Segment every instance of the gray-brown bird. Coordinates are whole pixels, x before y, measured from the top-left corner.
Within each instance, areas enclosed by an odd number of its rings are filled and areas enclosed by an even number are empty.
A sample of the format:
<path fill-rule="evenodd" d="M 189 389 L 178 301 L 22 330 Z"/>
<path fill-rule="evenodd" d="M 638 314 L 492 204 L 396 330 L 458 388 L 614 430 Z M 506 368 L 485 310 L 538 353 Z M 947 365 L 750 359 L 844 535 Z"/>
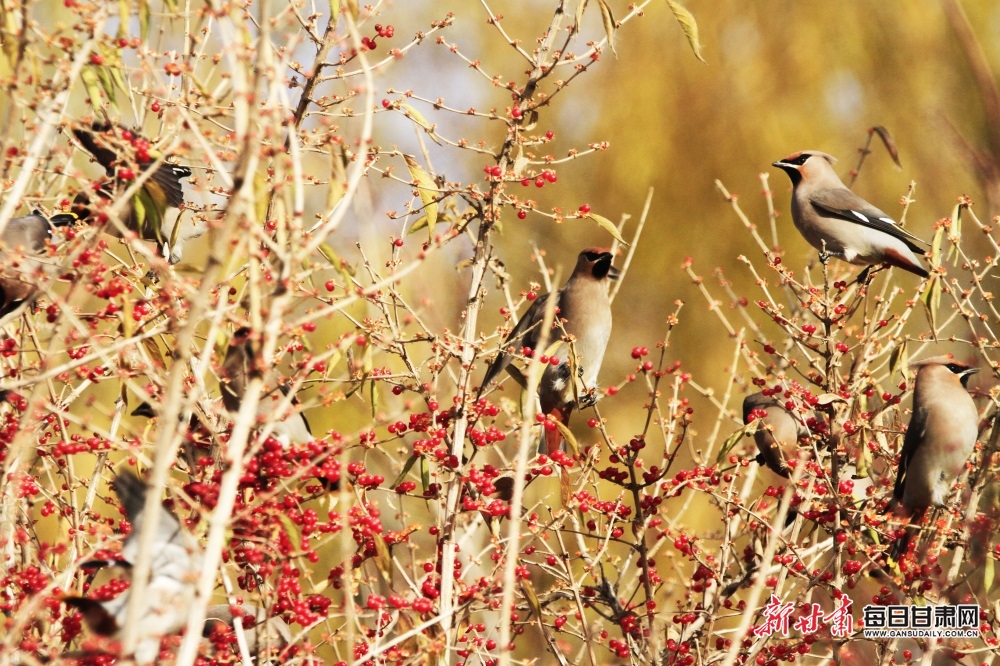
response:
<path fill-rule="evenodd" d="M 55 267 L 53 263 L 41 261 L 37 257 L 46 251 L 46 242 L 52 238 L 53 229 L 70 224 L 75 220 L 74 216 L 61 214 L 48 219 L 36 210 L 32 215 L 10 219 L 0 238 L 0 320 L 18 308 L 23 302 L 33 300 L 37 293 L 38 280 L 44 275 L 54 274 Z"/>
<path fill-rule="evenodd" d="M 148 178 L 126 207 L 120 218 L 124 225 L 146 240 L 154 241 L 160 246 L 162 255 L 172 263 L 180 262 L 185 242 L 202 235 L 207 229 L 190 219 L 181 220 L 179 209 L 185 202 L 181 179 L 192 176 L 190 168 L 163 161 Z M 149 141 L 135 131 L 105 123 L 95 123 L 91 129 L 73 128 L 73 135 L 105 170 L 108 180 L 95 192 L 98 198 L 108 205 L 143 172 L 149 169 L 160 157 Z M 72 212 L 80 219 L 92 224 L 107 223 L 107 216 L 100 206 L 94 205 L 88 193 L 80 192 L 74 200 Z M 115 225 L 105 225 L 105 230 L 114 235 L 120 235 Z"/>
<path fill-rule="evenodd" d="M 801 461 L 803 452 L 809 450 L 799 446 L 799 440 L 809 436 L 809 431 L 804 422 L 792 413 L 775 397 L 759 392 L 746 397 L 743 403 L 743 423 L 748 424 L 755 420 L 761 421 L 754 435 L 754 439 L 759 451 L 757 462 L 766 466 L 777 474 L 785 478 L 790 478 L 794 470 L 788 461 Z"/>
<path fill-rule="evenodd" d="M 614 255 L 604 248 L 588 248 L 579 254 L 576 266 L 568 281 L 556 294 L 556 324 L 548 337 L 550 344 L 568 335 L 572 338 L 579 373 L 585 393 L 581 395 L 581 406 L 588 406 L 596 401 L 597 378 L 611 333 L 612 317 L 608 281 L 618 279 L 619 271 L 612 264 Z M 569 356 L 569 344 L 562 344 L 555 354 L 559 364 L 546 366 L 538 388 L 541 412 L 567 426 L 570 416 L 577 405 Z M 540 337 L 547 301 L 551 294 L 547 294 L 534 301 L 505 340 L 501 351 L 491 363 L 483 380 L 480 393 L 510 364 L 516 352 L 525 347 L 536 350 Z M 563 438 L 558 429 L 545 429 L 546 451 L 550 454 L 559 449 Z"/>
<path fill-rule="evenodd" d="M 185 626 L 195 591 L 195 585 L 201 566 L 201 553 L 192 536 L 183 529 L 175 515 L 165 509 L 160 513 L 152 554 L 152 565 L 144 599 L 130 610 L 131 590 L 126 590 L 112 600 L 101 602 L 82 597 L 68 596 L 63 599 L 66 604 L 78 609 L 90 630 L 96 634 L 120 640 L 130 611 L 141 613 L 138 625 L 139 638 L 134 655 L 137 664 L 158 663 L 161 638 L 177 632 Z M 132 529 L 123 544 L 120 561 L 89 561 L 84 567 L 116 565 L 131 567 L 138 558 L 142 532 L 144 528 L 143 512 L 148 485 L 129 470 L 116 475 L 113 487 L 121 502 Z"/>
<path fill-rule="evenodd" d="M 979 413 L 967 389 L 968 379 L 979 370 L 946 355 L 922 360 L 912 366 L 917 368 L 914 390 L 912 416 L 905 436 L 890 507 L 903 514 L 911 514 L 910 525 L 918 521 L 929 507 L 943 507 L 954 483 L 972 453 L 978 437 Z M 907 529 L 903 538 L 894 542 L 890 555 L 892 561 L 905 553 L 915 530 Z"/>
<path fill-rule="evenodd" d="M 234 333 L 222 365 L 220 386 L 223 404 L 228 412 L 234 416 L 238 413 L 249 382 L 252 378 L 262 377 L 269 383 L 268 392 L 262 394 L 258 407 L 257 416 L 259 421 L 266 421 L 273 427 L 270 435 L 286 449 L 292 445 L 308 444 L 314 440 L 310 427 L 294 396 L 283 413 L 276 413 L 290 392 L 289 386 L 281 384 L 271 388 L 270 382 L 279 378 L 263 366 L 259 342 L 249 327 L 242 327 Z M 336 458 L 330 458 L 319 466 L 320 474 L 315 478 L 328 490 L 335 490 L 340 482 Z"/>
<path fill-rule="evenodd" d="M 826 153 L 809 150 L 795 153 L 772 164 L 787 173 L 793 185 L 791 208 L 793 222 L 799 231 L 812 246 L 823 252 L 853 264 L 862 265 L 889 264 L 925 278 L 929 275 L 916 255 L 924 255 L 924 250 L 918 243 L 927 244 L 899 226 L 891 217 L 855 194 L 844 185 L 833 168 L 836 159 Z"/>

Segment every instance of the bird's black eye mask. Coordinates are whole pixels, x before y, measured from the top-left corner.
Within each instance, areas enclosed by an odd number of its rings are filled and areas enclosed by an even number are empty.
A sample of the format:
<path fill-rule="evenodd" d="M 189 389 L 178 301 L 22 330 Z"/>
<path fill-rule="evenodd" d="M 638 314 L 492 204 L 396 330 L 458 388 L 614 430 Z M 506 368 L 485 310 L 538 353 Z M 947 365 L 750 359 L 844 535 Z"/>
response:
<path fill-rule="evenodd" d="M 803 153 L 792 159 L 783 160 L 785 163 L 798 166 L 804 165 L 804 164 L 812 155 L 807 154 Z"/>

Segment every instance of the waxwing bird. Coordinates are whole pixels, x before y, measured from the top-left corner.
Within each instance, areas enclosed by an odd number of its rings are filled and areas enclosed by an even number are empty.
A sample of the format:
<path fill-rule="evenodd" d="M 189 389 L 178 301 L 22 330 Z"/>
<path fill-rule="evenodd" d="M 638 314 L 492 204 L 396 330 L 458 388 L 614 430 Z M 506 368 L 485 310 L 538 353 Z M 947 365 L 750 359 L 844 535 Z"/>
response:
<path fill-rule="evenodd" d="M 120 217 L 125 226 L 146 240 L 155 241 L 161 249 L 162 255 L 172 263 L 180 262 L 185 241 L 201 236 L 207 229 L 189 219 L 181 220 L 179 209 L 185 202 L 181 179 L 190 177 L 192 173 L 189 168 L 164 161 L 158 165 L 131 200 Z M 144 137 L 133 131 L 105 123 L 95 123 L 91 129 L 75 128 L 72 134 L 105 170 L 108 179 L 95 193 L 107 206 L 131 185 L 132 181 L 155 164 L 161 156 Z M 81 192 L 75 198 L 72 211 L 77 217 L 90 223 L 107 221 L 102 210 L 98 210 L 87 193 Z M 115 235 L 120 235 L 114 225 L 107 225 L 104 229 Z"/>
<path fill-rule="evenodd" d="M 925 253 L 918 243 L 927 244 L 900 227 L 891 217 L 855 194 L 844 185 L 833 168 L 836 159 L 823 152 L 808 150 L 793 154 L 772 164 L 787 173 L 793 185 L 791 208 L 794 225 L 809 243 L 820 251 L 853 264 L 868 265 L 888 264 L 926 278 L 928 273 L 914 253 L 921 255 Z"/>
<path fill-rule="evenodd" d="M 70 596 L 63 599 L 66 604 L 79 610 L 91 632 L 120 641 L 129 611 L 142 613 L 138 625 L 139 638 L 134 656 L 137 664 L 152 664 L 158 661 L 161 638 L 179 631 L 187 622 L 189 609 L 195 595 L 195 583 L 201 567 L 201 554 L 192 536 L 183 529 L 176 516 L 164 508 L 159 517 L 156 536 L 152 549 L 152 564 L 144 598 L 138 604 L 130 604 L 131 590 L 126 590 L 114 599 L 101 602 L 86 598 Z M 146 483 L 129 470 L 117 475 L 112 485 L 122 504 L 132 529 L 123 544 L 120 561 L 102 561 L 86 563 L 89 567 L 116 564 L 131 567 L 138 558 L 142 532 L 144 528 L 143 509 L 148 488 Z"/>
<path fill-rule="evenodd" d="M 250 328 L 242 327 L 234 333 L 222 365 L 220 388 L 224 407 L 233 417 L 238 413 L 249 382 L 254 377 L 277 378 L 263 366 L 259 344 Z M 290 391 L 287 385 L 280 385 L 262 395 L 258 407 L 258 420 L 266 420 L 273 425 L 272 435 L 286 449 L 292 445 L 308 444 L 314 440 L 310 427 L 303 413 L 297 408 L 298 402 L 293 395 L 289 407 L 275 419 L 276 410 L 280 409 Z M 325 464 L 320 467 L 324 474 L 316 478 L 328 490 L 337 489 L 340 474 Z"/>
<path fill-rule="evenodd" d="M 71 224 L 75 218 L 71 215 L 57 215 L 48 220 L 38 211 L 34 211 L 31 215 L 10 219 L 0 238 L 0 320 L 16 310 L 24 302 L 33 300 L 37 292 L 38 279 L 41 273 L 51 273 L 54 265 L 40 261 L 34 257 L 44 253 L 47 241 L 52 238 L 52 232 L 54 228 Z"/>
<path fill-rule="evenodd" d="M 913 412 L 903 443 L 891 506 L 898 513 L 911 515 L 910 525 L 921 517 L 928 507 L 945 507 L 946 498 L 973 451 L 978 435 L 978 411 L 967 389 L 968 379 L 979 370 L 945 355 L 926 359 L 913 365 L 917 370 L 914 388 Z M 904 537 L 895 541 L 890 554 L 891 561 L 906 553 L 909 542 L 916 530 L 907 529 Z"/>
<path fill-rule="evenodd" d="M 557 299 L 555 320 L 557 327 L 549 336 L 550 344 L 564 336 L 572 341 L 578 371 L 586 395 L 581 395 L 581 403 L 586 406 L 596 401 L 597 378 L 611 333 L 612 317 L 608 288 L 610 280 L 618 279 L 619 271 L 612 264 L 614 254 L 603 248 L 589 248 L 581 252 L 574 270 L 568 281 L 555 295 Z M 562 344 L 555 355 L 559 364 L 546 366 L 538 390 L 542 413 L 566 425 L 576 404 L 576 390 L 569 360 L 569 344 Z M 541 327 L 550 293 L 534 301 L 505 340 L 501 351 L 491 363 L 483 380 L 480 393 L 511 363 L 514 351 L 527 347 L 535 351 L 542 334 Z M 545 430 L 546 451 L 550 454 L 559 449 L 563 438 L 558 429 Z"/>
<path fill-rule="evenodd" d="M 791 478 L 793 469 L 788 461 L 800 461 L 804 449 L 798 445 L 799 439 L 809 437 L 809 431 L 805 424 L 791 412 L 775 397 L 759 392 L 746 397 L 743 403 L 743 421 L 747 424 L 755 420 L 761 421 L 754 435 L 754 439 L 759 451 L 756 462 L 766 466 L 777 474 L 785 478 Z"/>

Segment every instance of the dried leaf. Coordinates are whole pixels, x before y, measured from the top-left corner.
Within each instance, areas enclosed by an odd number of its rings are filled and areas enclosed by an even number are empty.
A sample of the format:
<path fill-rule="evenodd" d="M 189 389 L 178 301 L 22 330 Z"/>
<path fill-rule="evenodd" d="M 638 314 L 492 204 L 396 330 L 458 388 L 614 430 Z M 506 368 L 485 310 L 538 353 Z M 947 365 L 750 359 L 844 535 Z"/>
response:
<path fill-rule="evenodd" d="M 629 245 L 620 234 L 616 226 L 611 221 L 604 217 L 593 213 L 589 213 L 585 216 L 598 223 L 598 225 L 610 233 L 614 239 L 625 246 Z"/>
<path fill-rule="evenodd" d="M 435 133 L 434 126 L 412 106 L 406 103 L 402 103 L 398 106 L 403 110 L 404 115 L 414 121 L 426 131 L 434 142 L 441 146 L 441 143 Z"/>
<path fill-rule="evenodd" d="M 607 36 L 608 42 L 613 54 L 617 56 L 617 52 L 614 43 L 617 25 L 611 10 L 607 3 L 607 0 L 598 0 L 602 18 L 603 25 Z"/>
<path fill-rule="evenodd" d="M 101 95 L 102 85 L 96 67 L 92 66 L 85 66 L 81 71 L 81 75 L 88 98 L 95 113 L 100 113 L 102 109 L 102 99 Z"/>
<path fill-rule="evenodd" d="M 558 420 L 553 420 L 564 439 L 568 450 L 574 458 L 578 458 L 580 450 L 579 445 L 575 437 L 567 426 Z"/>
<path fill-rule="evenodd" d="M 755 434 L 760 424 L 760 420 L 756 419 L 740 428 L 730 435 L 724 442 L 715 462 L 720 463 L 727 458 L 731 450 L 746 436 L 751 436 Z"/>
<path fill-rule="evenodd" d="M 583 14 L 589 0 L 578 0 L 578 2 L 576 10 L 575 21 L 573 29 L 574 34 L 579 32 L 582 21 Z"/>
<path fill-rule="evenodd" d="M 954 209 L 951 218 L 952 222 L 950 235 L 954 237 L 961 237 L 961 214 L 964 207 L 962 204 L 957 204 Z M 947 258 L 949 260 L 958 255 L 958 246 L 950 243 L 948 251 Z"/>
<path fill-rule="evenodd" d="M 379 570 L 386 580 L 391 580 L 392 576 L 392 561 L 390 551 L 386 543 L 384 538 L 381 534 L 373 532 L 371 536 L 376 549 L 375 562 Z"/>
<path fill-rule="evenodd" d="M 270 201 L 268 194 L 270 188 L 266 178 L 259 172 L 254 174 L 254 212 L 257 222 L 262 225 L 267 221 L 267 213 Z"/>
<path fill-rule="evenodd" d="M 118 38 L 128 37 L 127 27 L 131 21 L 131 11 L 130 0 L 118 0 L 119 22 L 117 33 Z"/>
<path fill-rule="evenodd" d="M 138 0 L 138 12 L 140 28 L 140 37 L 145 42 L 148 37 L 151 11 L 148 0 Z"/>
<path fill-rule="evenodd" d="M 412 234 L 420 230 L 428 227 L 428 217 L 425 215 L 420 217 L 417 221 L 413 223 L 407 231 L 407 235 Z M 433 229 L 429 232 L 433 235 Z"/>
<path fill-rule="evenodd" d="M 983 587 L 984 593 L 988 595 L 995 581 L 995 564 L 996 560 L 992 557 L 986 557 L 984 565 L 984 572 Z"/>
<path fill-rule="evenodd" d="M 689 43 L 696 57 L 703 62 L 707 62 L 701 54 L 701 46 L 698 35 L 698 29 L 696 21 L 692 13 L 676 0 L 666 0 L 668 5 Z"/>
<path fill-rule="evenodd" d="M 21 24 L 24 12 L 16 10 L 9 2 L 0 2 L 0 38 L 0 46 L 9 60 L 9 65 L 13 68 L 17 63 L 17 58 L 20 52 L 16 36 L 21 34 Z M 4 73 L 6 77 L 6 67 Z"/>
<path fill-rule="evenodd" d="M 890 377 L 894 375 L 898 371 L 905 376 L 906 369 L 909 364 L 907 350 L 907 341 L 903 340 L 900 345 L 891 352 L 889 361 Z"/>
<path fill-rule="evenodd" d="M 437 222 L 438 212 L 437 189 L 433 180 L 413 156 L 403 155 L 404 159 L 410 172 L 414 184 L 418 189 L 419 195 L 423 204 L 427 219 L 427 224 L 429 231 L 429 239 L 433 241 L 433 229 Z"/>
<path fill-rule="evenodd" d="M 352 17 L 352 18 L 356 20 L 359 14 L 359 8 L 357 0 L 345 0 L 346 4 L 346 8 Z"/>
<path fill-rule="evenodd" d="M 142 344 L 150 358 L 161 367 L 165 367 L 165 360 L 159 347 L 152 338 L 143 338 Z"/>
<path fill-rule="evenodd" d="M 536 593 L 531 582 L 527 579 L 521 579 L 521 585 L 522 591 L 529 608 L 536 617 L 541 618 L 542 616 L 542 608 Z"/>
<path fill-rule="evenodd" d="M 868 130 L 878 135 L 886 149 L 889 155 L 898 168 L 902 168 L 901 162 L 899 157 L 897 145 L 888 130 L 882 126 L 874 126 Z"/>
<path fill-rule="evenodd" d="M 925 307 L 932 332 L 935 332 L 937 327 L 937 312 L 939 308 L 941 299 L 941 286 L 937 273 L 932 273 L 924 292 L 921 296 L 921 300 Z"/>

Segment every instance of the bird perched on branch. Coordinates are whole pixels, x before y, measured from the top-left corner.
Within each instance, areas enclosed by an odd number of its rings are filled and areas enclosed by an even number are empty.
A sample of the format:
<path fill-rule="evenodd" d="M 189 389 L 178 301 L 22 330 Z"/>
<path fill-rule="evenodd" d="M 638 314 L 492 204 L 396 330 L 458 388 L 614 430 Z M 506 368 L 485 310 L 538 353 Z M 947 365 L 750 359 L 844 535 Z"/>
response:
<path fill-rule="evenodd" d="M 612 264 L 614 254 L 603 248 L 589 248 L 580 252 L 575 269 L 566 284 L 555 294 L 556 302 L 555 326 L 548 336 L 550 345 L 562 339 L 566 340 L 551 357 L 558 359 L 558 364 L 546 366 L 538 388 L 541 412 L 566 426 L 579 398 L 580 407 L 596 403 L 597 378 L 611 333 L 612 317 L 609 295 L 609 282 L 618 278 L 619 272 Z M 542 335 L 541 329 L 548 299 L 553 294 L 547 294 L 536 299 L 504 341 L 503 347 L 489 367 L 480 388 L 480 395 L 513 360 L 514 354 L 523 348 L 544 352 L 537 348 Z M 558 429 L 545 429 L 545 447 L 550 455 L 562 445 L 562 436 Z M 582 381 L 583 390 L 579 392 L 573 367 Z M 576 358 L 570 362 L 571 346 Z"/>
<path fill-rule="evenodd" d="M 45 251 L 47 241 L 52 238 L 52 229 L 70 224 L 75 220 L 75 216 L 63 214 L 48 219 L 36 210 L 31 215 L 10 219 L 0 238 L 0 320 L 16 310 L 24 301 L 32 301 L 37 293 L 38 280 L 44 274 L 52 274 L 54 264 L 41 261 L 36 257 Z"/>
<path fill-rule="evenodd" d="M 249 327 L 242 327 L 234 333 L 222 365 L 220 386 L 223 404 L 228 412 L 234 416 L 239 412 L 249 381 L 256 377 L 274 378 L 274 373 L 269 374 L 263 364 L 259 342 Z M 280 385 L 261 396 L 257 412 L 258 420 L 264 420 L 273 427 L 272 436 L 286 449 L 292 445 L 308 444 L 314 440 L 310 427 L 294 396 L 283 413 L 277 412 L 290 393 L 289 386 Z M 315 478 L 328 490 L 335 490 L 339 484 L 339 473 L 335 459 L 331 458 L 320 466 L 321 474 Z"/>
<path fill-rule="evenodd" d="M 203 234 L 206 229 L 190 220 L 181 220 L 179 208 L 184 204 L 184 194 L 181 179 L 190 177 L 192 173 L 189 168 L 161 160 L 162 156 L 149 141 L 136 132 L 106 123 L 95 123 L 91 129 L 73 128 L 73 135 L 105 170 L 108 179 L 95 191 L 104 204 L 98 207 L 85 192 L 78 193 L 74 201 L 72 210 L 75 215 L 91 224 L 108 222 L 106 209 L 138 178 L 145 177 L 145 172 L 153 169 L 137 192 L 126 205 L 120 217 L 122 223 L 145 240 L 155 241 L 161 249 L 162 255 L 172 263 L 176 263 L 181 259 L 184 243 Z M 121 235 L 114 225 L 107 225 L 104 229 L 115 235 Z"/>
<path fill-rule="evenodd" d="M 757 462 L 766 466 L 777 474 L 785 478 L 791 478 L 793 470 L 788 461 L 801 461 L 802 452 L 808 450 L 799 446 L 799 439 L 809 436 L 809 431 L 804 422 L 791 412 L 775 397 L 758 392 L 746 397 L 743 403 L 743 421 L 748 424 L 755 420 L 760 421 L 753 437 L 759 451 Z"/>
<path fill-rule="evenodd" d="M 929 274 L 915 254 L 923 255 L 925 250 L 917 243 L 927 244 L 899 226 L 891 217 L 855 194 L 845 186 L 833 169 L 836 159 L 825 153 L 808 150 L 795 153 L 772 164 L 787 173 L 793 185 L 791 209 L 794 224 L 807 241 L 821 252 L 821 259 L 825 260 L 824 253 L 858 265 L 873 265 L 886 264 L 901 268 L 924 278 Z"/>
<path fill-rule="evenodd" d="M 158 661 L 161 638 L 176 632 L 185 626 L 195 591 L 195 583 L 201 567 L 201 554 L 192 537 L 182 527 L 175 515 L 165 509 L 160 514 L 152 550 L 152 564 L 144 598 L 132 604 L 130 589 L 111 600 L 103 602 L 76 596 L 63 597 L 64 602 L 80 611 L 86 624 L 95 634 L 121 640 L 129 612 L 139 612 L 138 639 L 134 657 L 137 664 L 152 664 Z M 128 470 L 118 474 L 112 484 L 133 529 L 123 543 L 120 561 L 94 561 L 86 563 L 85 567 L 116 565 L 131 567 L 137 561 L 145 523 L 143 514 L 148 488 L 147 483 Z"/>
<path fill-rule="evenodd" d="M 893 562 L 906 554 L 909 543 L 917 530 L 914 526 L 923 516 L 929 507 L 943 507 L 954 482 L 963 470 L 966 462 L 972 453 L 978 437 L 978 411 L 967 389 L 969 378 L 979 370 L 945 355 L 926 359 L 913 365 L 917 370 L 914 388 L 913 413 L 905 436 L 890 508 L 909 519 L 904 536 L 895 541 L 888 558 Z"/>

